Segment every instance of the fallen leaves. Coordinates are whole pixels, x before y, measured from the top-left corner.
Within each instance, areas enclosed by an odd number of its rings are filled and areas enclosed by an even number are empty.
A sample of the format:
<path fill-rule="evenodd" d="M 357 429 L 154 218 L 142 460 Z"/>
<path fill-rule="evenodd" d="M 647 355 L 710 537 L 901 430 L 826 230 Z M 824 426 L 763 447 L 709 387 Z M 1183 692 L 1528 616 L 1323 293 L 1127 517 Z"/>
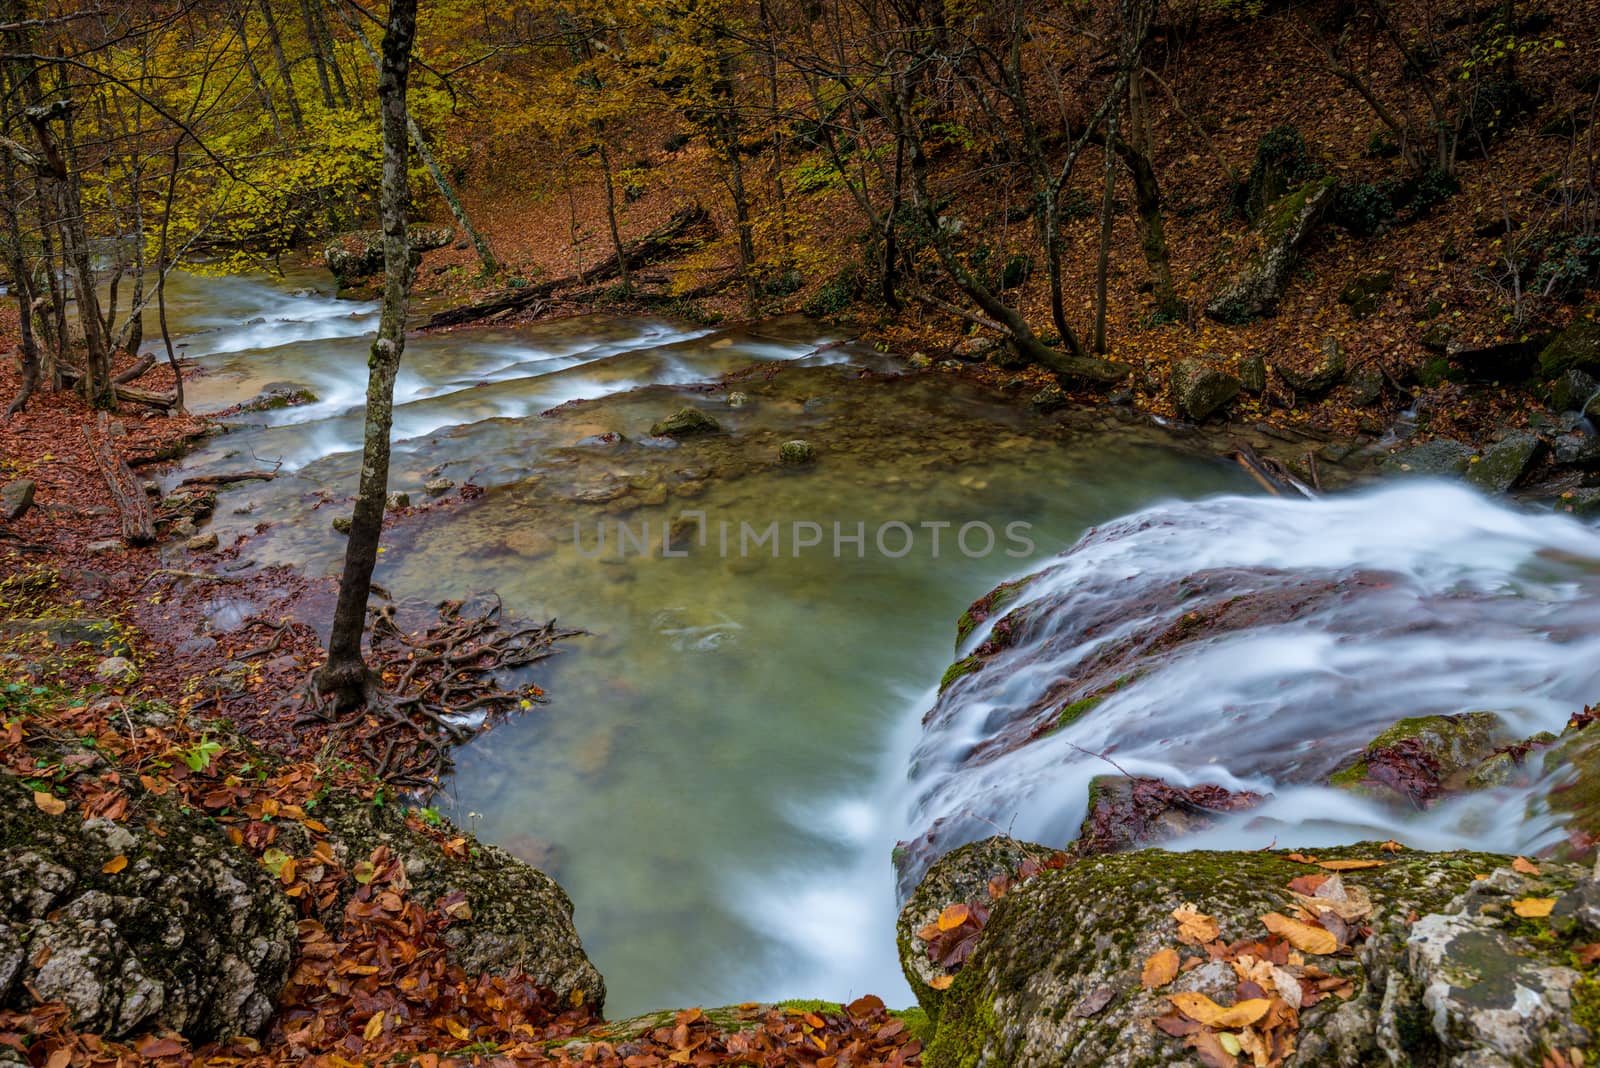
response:
<path fill-rule="evenodd" d="M 1171 916 L 1178 924 L 1178 939 L 1185 945 L 1203 945 L 1219 938 L 1220 930 L 1214 918 L 1197 910 L 1192 904 L 1184 904 L 1172 912 Z"/>
<path fill-rule="evenodd" d="M 1521 856 L 1517 856 L 1513 861 L 1511 866 L 1513 870 L 1519 873 L 1529 875 L 1537 875 L 1541 874 L 1541 870 L 1538 865 Z"/>
<path fill-rule="evenodd" d="M 1148 990 L 1157 989 L 1167 984 L 1178 974 L 1180 963 L 1178 953 L 1170 947 L 1161 949 L 1146 960 L 1141 973 L 1141 985 Z"/>
<path fill-rule="evenodd" d="M 1518 916 L 1524 918 L 1544 918 L 1550 916 L 1557 899 L 1549 897 L 1523 897 L 1512 902 L 1513 912 Z"/>
<path fill-rule="evenodd" d="M 48 815 L 57 816 L 64 814 L 67 806 L 65 801 L 48 792 L 40 791 L 34 791 L 33 800 L 37 809 Z"/>
<path fill-rule="evenodd" d="M 1197 992 L 1181 992 L 1167 995 L 1169 1000 L 1180 1013 L 1205 1027 L 1227 1029 L 1236 1029 L 1250 1026 L 1263 1018 L 1271 1007 L 1270 999 L 1255 998 L 1242 1001 L 1228 1007 L 1220 1006 L 1207 996 Z"/>
<path fill-rule="evenodd" d="M 1337 952 L 1340 944 L 1334 934 L 1322 927 L 1301 922 L 1274 912 L 1262 916 L 1262 923 L 1270 932 L 1283 938 L 1301 952 L 1323 955 L 1328 955 Z"/>
<path fill-rule="evenodd" d="M 102 873 L 114 875 L 119 873 L 127 867 L 129 862 L 127 857 L 123 855 L 118 855 L 106 862 L 101 869 Z"/>
<path fill-rule="evenodd" d="M 1386 861 L 1367 859 L 1337 859 L 1325 861 L 1316 861 L 1317 866 L 1327 870 L 1337 872 L 1361 870 L 1385 866 Z"/>

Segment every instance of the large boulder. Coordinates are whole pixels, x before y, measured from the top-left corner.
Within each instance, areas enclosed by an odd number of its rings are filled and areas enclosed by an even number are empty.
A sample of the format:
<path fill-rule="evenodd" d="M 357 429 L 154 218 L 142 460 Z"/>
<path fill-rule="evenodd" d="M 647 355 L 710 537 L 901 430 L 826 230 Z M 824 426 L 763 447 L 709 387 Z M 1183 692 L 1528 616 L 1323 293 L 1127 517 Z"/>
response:
<path fill-rule="evenodd" d="M 1401 719 L 1378 735 L 1361 751 L 1330 777 L 1330 784 L 1370 796 L 1401 801 L 1408 806 L 1421 806 L 1448 792 L 1463 787 L 1473 771 L 1494 754 L 1499 743 L 1511 740 L 1502 719 L 1494 713 L 1482 711 L 1462 714 L 1421 716 Z"/>
<path fill-rule="evenodd" d="M 1467 444 L 1449 438 L 1436 438 L 1425 442 L 1399 450 L 1382 460 L 1379 467 L 1386 473 L 1432 476 L 1460 476 L 1466 474 L 1475 451 Z"/>
<path fill-rule="evenodd" d="M 1539 355 L 1540 376 L 1547 380 L 1556 378 L 1569 370 L 1579 370 L 1591 375 L 1600 376 L 1600 306 L 1578 317 L 1569 327 L 1554 338 Z"/>
<path fill-rule="evenodd" d="M 1509 870 L 1510 858 L 1470 853 L 1386 853 L 1371 845 L 1331 851 L 1315 859 L 1359 859 L 1377 865 L 1338 874 L 1340 902 L 1370 901 L 1370 913 L 1340 928 L 1345 949 L 1295 952 L 1269 934 L 1267 917 L 1295 911 L 1290 882 L 1331 872 L 1277 852 L 1171 854 L 1157 850 L 1084 859 L 1013 888 L 996 903 L 970 958 L 941 997 L 936 1034 L 922 1062 L 931 1068 L 977 1065 L 1038 1066 L 1096 1065 L 1113 1068 L 1172 1063 L 1249 1064 L 1231 1051 L 1264 1040 L 1257 1027 L 1223 1019 L 1203 1027 L 1176 1012 L 1174 1004 L 1205 1005 L 1173 994 L 1202 994 L 1224 1008 L 1256 998 L 1295 999 L 1297 1014 L 1271 1008 L 1274 1038 L 1294 1041 L 1293 1065 L 1423 1064 L 1449 1068 L 1498 1068 L 1537 1063 L 1545 1050 L 1588 1046 L 1597 1000 L 1567 956 L 1573 946 L 1596 937 L 1583 923 L 1592 894 L 1577 867 L 1546 864 L 1535 874 Z M 1512 907 L 1521 900 L 1553 901 L 1553 921 L 1524 920 Z M 1153 967 L 1160 953 L 1169 968 Z"/>
<path fill-rule="evenodd" d="M 0 513 L 6 521 L 14 521 L 22 517 L 32 505 L 36 487 L 34 481 L 27 479 L 18 479 L 0 486 Z"/>
<path fill-rule="evenodd" d="M 929 942 L 917 934 L 936 922 L 946 907 L 954 904 L 990 900 L 991 880 L 1014 877 L 1025 860 L 1045 862 L 1056 850 L 1000 835 L 954 849 L 934 863 L 900 911 L 896 927 L 896 941 L 902 970 L 916 997 L 931 1019 L 937 1020 L 944 992 L 953 970 L 934 961 L 928 952 Z"/>
<path fill-rule="evenodd" d="M 324 262 L 330 271 L 342 284 L 374 275 L 384 271 L 383 235 L 381 230 L 357 230 L 341 234 L 324 248 Z M 413 263 L 419 262 L 421 254 L 450 244 L 454 236 L 449 228 L 417 225 L 408 229 L 409 247 Z"/>
<path fill-rule="evenodd" d="M 1200 423 L 1231 402 L 1241 390 L 1240 380 L 1205 359 L 1196 357 L 1183 357 L 1173 365 L 1171 384 L 1174 403 L 1186 417 Z"/>
<path fill-rule="evenodd" d="M 269 1021 L 277 994 L 287 977 L 296 938 L 294 909 L 269 872 L 245 853 L 231 847 L 218 825 L 165 799 L 142 795 L 124 779 L 124 786 L 137 797 L 136 814 L 119 823 L 103 818 L 86 819 L 9 774 L 0 773 L 0 970 L 0 1009 L 27 1010 L 39 999 L 67 1004 L 76 1028 L 115 1037 L 146 1030 L 174 1030 L 197 1042 L 259 1033 Z"/>
<path fill-rule="evenodd" d="M 524 973 L 565 1000 L 577 998 L 600 1011 L 605 1003 L 605 982 L 585 954 L 572 920 L 573 904 L 563 890 L 550 876 L 520 861 L 501 848 L 465 837 L 461 847 L 448 854 L 442 846 L 456 831 L 421 828 L 401 805 L 376 805 L 361 798 L 330 796 L 316 807 L 316 817 L 329 829 L 326 837 L 336 861 L 347 867 L 368 858 L 381 844 L 403 860 L 414 898 L 429 904 L 455 891 L 465 891 L 471 915 L 454 921 L 442 937 L 451 947 L 451 957 L 468 975 Z M 309 855 L 314 845 L 302 825 L 285 823 L 279 832 L 283 848 L 292 855 Z M 345 885 L 345 894 L 318 913 L 324 924 L 336 929 L 354 886 Z"/>
<path fill-rule="evenodd" d="M 1206 305 L 1206 315 L 1222 323 L 1240 324 L 1274 313 L 1288 286 L 1299 249 L 1326 212 L 1333 199 L 1336 183 L 1331 177 L 1307 182 L 1282 197 L 1267 210 L 1255 230 L 1259 247 L 1242 272 Z"/>
<path fill-rule="evenodd" d="M 1467 474 L 1468 481 L 1491 493 L 1503 493 L 1513 488 L 1545 453 L 1546 445 L 1537 435 L 1528 431 L 1518 431 L 1507 435 L 1484 452 L 1479 462 L 1472 465 Z"/>

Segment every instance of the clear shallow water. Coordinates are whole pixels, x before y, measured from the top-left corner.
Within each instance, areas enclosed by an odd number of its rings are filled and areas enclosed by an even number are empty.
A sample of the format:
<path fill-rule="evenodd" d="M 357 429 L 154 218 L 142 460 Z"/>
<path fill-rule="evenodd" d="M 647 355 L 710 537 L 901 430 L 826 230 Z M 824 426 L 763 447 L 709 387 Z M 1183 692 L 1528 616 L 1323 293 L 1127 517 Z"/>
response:
<path fill-rule="evenodd" d="M 668 1005 L 878 992 L 892 1002 L 910 1000 L 894 958 L 892 844 L 904 834 L 904 767 L 933 684 L 951 658 L 955 619 L 975 596 L 1070 545 L 1088 526 L 1160 499 L 1248 488 L 1235 467 L 1178 453 L 1146 434 L 1108 425 L 1091 435 L 1049 428 L 946 376 L 886 377 L 893 364 L 862 346 L 819 347 L 835 339 L 806 321 L 777 321 L 753 331 L 715 331 L 655 320 L 587 319 L 411 339 L 398 392 L 394 485 L 416 495 L 431 472 L 486 487 L 485 496 L 401 522 L 388 536 L 377 579 L 397 597 L 431 601 L 493 587 L 514 612 L 588 629 L 540 680 L 552 703 L 465 748 L 441 802 L 463 823 L 554 873 L 573 897 L 586 946 L 607 979 L 616 1015 Z M 291 292 L 317 282 L 232 279 L 179 282 L 172 315 L 207 374 L 188 390 L 197 411 L 222 409 L 279 382 L 311 387 L 317 404 L 245 415 L 186 464 L 186 472 L 281 465 L 280 478 L 223 493 L 213 525 L 223 540 L 254 533 L 247 556 L 333 574 L 344 545 L 328 525 L 354 488 L 369 309 Z M 702 408 L 733 433 L 670 447 L 648 439 L 648 425 L 686 403 Z M 689 509 L 706 513 L 706 546 L 689 532 L 686 558 L 662 558 L 659 533 Z M 776 463 L 779 442 L 801 436 L 818 446 L 819 464 L 800 471 Z M 617 558 L 616 523 L 638 535 L 649 525 L 654 552 Z M 759 533 L 776 520 L 782 545 L 740 548 L 741 523 Z M 862 524 L 866 545 L 832 544 L 835 522 L 846 539 Z M 988 523 L 996 539 L 991 553 L 979 527 L 956 539 L 966 523 Z M 610 532 L 606 558 L 592 558 L 602 521 Z M 1004 528 L 1026 522 L 1031 553 Z M 946 523 L 936 557 L 929 522 Z"/>

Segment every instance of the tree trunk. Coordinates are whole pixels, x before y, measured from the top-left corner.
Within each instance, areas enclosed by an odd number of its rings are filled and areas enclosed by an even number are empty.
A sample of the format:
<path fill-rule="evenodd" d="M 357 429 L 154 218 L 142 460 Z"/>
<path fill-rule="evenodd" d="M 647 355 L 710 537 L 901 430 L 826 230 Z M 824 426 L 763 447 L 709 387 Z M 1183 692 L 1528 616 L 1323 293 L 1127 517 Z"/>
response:
<path fill-rule="evenodd" d="M 1159 314 L 1171 318 L 1182 316 L 1183 305 L 1176 295 L 1165 238 L 1161 191 L 1153 163 L 1153 148 L 1142 72 L 1136 71 L 1130 79 L 1130 136 L 1118 142 L 1124 162 L 1131 170 L 1134 182 L 1139 238 L 1151 276 L 1153 294 Z"/>
<path fill-rule="evenodd" d="M 247 32 L 246 12 L 230 4 L 228 8 L 236 35 L 239 39 L 242 56 L 254 90 L 269 118 L 276 140 L 281 144 L 286 140 L 272 95 L 266 84 L 252 52 Z"/>
<path fill-rule="evenodd" d="M 313 0 L 300 0 L 300 8 L 307 39 L 316 69 L 321 93 L 326 110 L 332 111 L 337 107 L 332 90 L 327 59 L 324 54 L 324 43 L 314 16 L 312 5 Z"/>
<path fill-rule="evenodd" d="M 277 72 L 283 87 L 284 97 L 293 127 L 298 132 L 304 131 L 304 119 L 292 81 L 292 72 L 286 57 L 281 37 L 271 5 L 271 0 L 259 0 L 258 6 L 262 14 Z"/>
<path fill-rule="evenodd" d="M 758 302 L 758 282 L 754 269 L 755 257 L 749 203 L 744 182 L 737 123 L 730 110 L 725 110 L 719 121 L 729 166 L 728 182 L 735 213 L 741 273 L 746 286 L 746 313 L 753 317 L 756 313 Z M 733 107 L 730 101 L 726 107 Z"/>
<path fill-rule="evenodd" d="M 376 562 L 387 493 L 394 387 L 405 345 L 405 327 L 412 271 L 406 229 L 408 131 L 406 98 L 410 54 L 416 30 L 417 0 L 391 0 L 379 69 L 378 92 L 383 135 L 381 210 L 386 279 L 378 333 L 371 348 L 361 471 L 325 665 L 317 673 L 316 684 L 342 714 L 365 705 L 370 690 L 378 682 L 364 660 L 362 645 L 372 575 Z"/>
<path fill-rule="evenodd" d="M 418 125 L 408 110 L 406 120 L 408 134 L 412 146 L 424 164 L 456 221 L 472 243 L 478 255 L 485 274 L 496 274 L 499 269 L 498 262 L 486 240 L 472 223 L 456 191 L 438 163 Z M 380 66 L 380 60 L 359 24 L 347 19 L 346 23 L 376 67 Z"/>
<path fill-rule="evenodd" d="M 1114 209 L 1115 173 L 1115 155 L 1107 146 L 1103 149 L 1104 163 L 1104 179 L 1100 220 L 1099 247 L 1096 266 L 1096 296 L 1093 351 L 1102 355 L 1107 351 L 1106 332 L 1109 263 Z M 1114 110 L 1107 118 L 1108 144 L 1116 142 L 1116 113 Z"/>
<path fill-rule="evenodd" d="M 603 139 L 597 139 L 596 144 L 602 165 L 605 191 L 605 197 L 608 225 L 619 269 L 619 273 L 624 299 L 632 299 L 632 283 L 617 218 L 613 172 L 608 150 Z"/>
<path fill-rule="evenodd" d="M 19 347 L 21 378 L 19 390 L 4 413 L 6 418 L 24 409 L 40 378 L 39 352 L 33 329 L 33 297 L 32 278 L 25 251 L 20 217 L 18 212 L 19 188 L 16 179 L 16 164 L 9 154 L 0 153 L 0 175 L 4 182 L 4 195 L 0 199 L 0 214 L 4 217 L 6 262 L 19 310 Z"/>

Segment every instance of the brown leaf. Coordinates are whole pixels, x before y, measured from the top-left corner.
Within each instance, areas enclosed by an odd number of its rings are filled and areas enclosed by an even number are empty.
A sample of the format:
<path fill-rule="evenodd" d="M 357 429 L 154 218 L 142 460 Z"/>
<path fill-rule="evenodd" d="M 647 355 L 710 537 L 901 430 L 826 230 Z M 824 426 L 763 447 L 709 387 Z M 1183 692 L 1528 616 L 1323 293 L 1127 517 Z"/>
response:
<path fill-rule="evenodd" d="M 1169 983 L 1178 973 L 1179 965 L 1179 956 L 1173 948 L 1164 948 L 1149 957 L 1144 964 L 1141 976 L 1141 985 L 1148 990 L 1154 990 Z"/>
<path fill-rule="evenodd" d="M 1102 986 L 1091 992 L 1079 1001 L 1072 1010 L 1074 1016 L 1080 1018 L 1092 1017 L 1102 1011 L 1115 997 L 1115 992 L 1111 987 Z"/>
<path fill-rule="evenodd" d="M 1317 866 L 1330 871 L 1347 871 L 1360 870 L 1385 866 L 1387 862 L 1379 860 L 1347 859 L 1341 860 L 1317 861 Z"/>
<path fill-rule="evenodd" d="M 1531 875 L 1537 875 L 1541 874 L 1541 870 L 1538 865 L 1521 856 L 1517 856 L 1513 861 L 1511 866 L 1514 871 L 1524 874 Z"/>
<path fill-rule="evenodd" d="M 939 916 L 937 922 L 939 931 L 947 931 L 955 929 L 965 923 L 971 913 L 969 907 L 964 904 L 953 904 L 946 907 Z"/>
<path fill-rule="evenodd" d="M 1586 967 L 1594 965 L 1600 958 L 1600 942 L 1575 946 L 1573 951 L 1580 964 Z"/>
<path fill-rule="evenodd" d="M 1194 1050 L 1200 1062 L 1210 1068 L 1237 1068 L 1238 1058 L 1224 1050 L 1216 1033 L 1203 1030 L 1188 1036 L 1185 1041 L 1185 1045 Z"/>
<path fill-rule="evenodd" d="M 1262 916 L 1263 925 L 1271 932 L 1280 936 L 1301 952 L 1325 955 L 1336 952 L 1339 947 L 1336 937 L 1324 928 L 1307 924 L 1273 912 Z"/>
<path fill-rule="evenodd" d="M 1202 1025 L 1174 1010 L 1155 1018 L 1153 1022 L 1156 1027 L 1172 1037 L 1182 1037 L 1194 1033 L 1200 1029 Z"/>

